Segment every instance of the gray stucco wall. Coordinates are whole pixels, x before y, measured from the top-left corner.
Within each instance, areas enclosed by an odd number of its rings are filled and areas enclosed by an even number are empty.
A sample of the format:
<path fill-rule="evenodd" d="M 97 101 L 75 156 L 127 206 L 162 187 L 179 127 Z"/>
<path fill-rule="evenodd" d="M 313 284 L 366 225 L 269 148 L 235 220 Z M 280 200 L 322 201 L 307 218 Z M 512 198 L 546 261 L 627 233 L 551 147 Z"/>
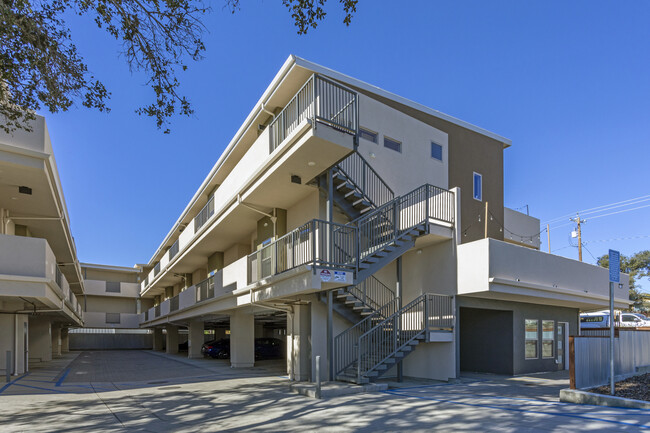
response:
<path fill-rule="evenodd" d="M 558 322 L 565 322 L 569 324 L 568 335 L 577 335 L 578 327 L 579 310 L 575 308 L 570 308 L 515 302 L 476 298 L 458 295 L 457 304 L 459 311 L 463 308 L 472 308 L 494 310 L 512 311 L 512 331 L 511 336 L 504 336 L 503 339 L 512 338 L 512 375 L 523 374 L 536 372 L 553 371 L 560 369 L 556 361 L 557 354 L 555 350 L 553 358 L 543 359 L 541 355 L 541 320 L 553 320 L 555 324 L 555 339 L 557 343 L 557 336 Z M 525 329 L 524 325 L 526 319 L 534 319 L 539 321 L 539 346 L 537 359 L 525 359 Z M 496 350 L 491 356 L 499 356 Z M 462 362 L 459 358 L 459 369 Z M 463 332 L 459 331 L 459 339 Z M 459 341 L 459 346 L 463 345 Z"/>

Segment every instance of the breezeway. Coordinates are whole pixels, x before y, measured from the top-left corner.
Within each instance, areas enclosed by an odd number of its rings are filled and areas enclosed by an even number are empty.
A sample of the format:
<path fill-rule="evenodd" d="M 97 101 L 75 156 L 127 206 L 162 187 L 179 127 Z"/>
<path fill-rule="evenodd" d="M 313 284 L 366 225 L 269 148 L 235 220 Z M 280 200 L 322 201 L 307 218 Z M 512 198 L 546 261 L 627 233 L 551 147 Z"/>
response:
<path fill-rule="evenodd" d="M 268 360 L 253 368 L 231 369 L 226 361 L 207 359 L 189 360 L 181 356 L 145 351 L 112 352 L 80 352 L 54 362 L 0 387 L 0 409 L 3 431 L 105 431 L 128 430 L 165 431 L 418 431 L 554 431 L 559 430 L 604 431 L 629 431 L 650 430 L 650 411 L 564 404 L 558 401 L 559 389 L 567 386 L 567 378 L 560 374 L 510 377 L 491 375 L 466 375 L 457 384 L 409 381 L 403 384 L 390 383 L 388 392 L 352 395 L 324 400 L 316 400 L 290 393 L 288 377 L 282 375 L 284 365 Z"/>

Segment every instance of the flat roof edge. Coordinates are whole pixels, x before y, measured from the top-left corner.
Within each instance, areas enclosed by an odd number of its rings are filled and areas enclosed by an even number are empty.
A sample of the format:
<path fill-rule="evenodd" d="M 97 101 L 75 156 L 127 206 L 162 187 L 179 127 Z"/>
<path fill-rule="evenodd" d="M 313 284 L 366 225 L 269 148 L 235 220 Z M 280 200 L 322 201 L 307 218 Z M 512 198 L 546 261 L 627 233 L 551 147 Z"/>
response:
<path fill-rule="evenodd" d="M 473 131 L 491 138 L 504 144 L 504 148 L 512 145 L 512 141 L 509 139 L 487 130 L 462 120 L 433 109 L 424 105 L 355 78 L 341 73 L 334 70 L 309 61 L 299 57 L 295 57 L 295 61 L 297 65 L 321 74 L 326 75 L 354 86 L 387 98 L 422 112 L 433 116 Z"/>

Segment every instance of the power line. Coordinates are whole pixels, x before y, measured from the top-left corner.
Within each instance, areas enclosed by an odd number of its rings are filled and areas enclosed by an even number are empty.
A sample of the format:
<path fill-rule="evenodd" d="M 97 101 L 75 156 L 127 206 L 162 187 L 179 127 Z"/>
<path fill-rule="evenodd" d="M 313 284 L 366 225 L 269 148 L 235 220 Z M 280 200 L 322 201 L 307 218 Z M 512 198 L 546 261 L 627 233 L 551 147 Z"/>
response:
<path fill-rule="evenodd" d="M 623 237 L 607 239 L 597 240 L 586 241 L 582 244 L 594 243 L 598 243 L 615 241 L 622 240 L 629 240 L 646 238 L 650 238 L 650 235 L 638 235 L 640 236 L 635 236 Z"/>
<path fill-rule="evenodd" d="M 601 215 L 598 215 L 590 217 L 590 221 L 591 220 L 603 217 L 622 213 L 640 209 L 650 207 L 650 203 L 646 205 L 634 208 L 613 212 Z"/>
<path fill-rule="evenodd" d="M 629 203 L 632 202 L 639 202 L 650 200 L 650 195 L 645 195 L 639 197 L 611 203 L 580 211 L 577 213 L 593 213 L 600 208 L 601 211 L 610 210 L 608 209 L 602 209 L 605 208 L 610 208 L 619 207 L 636 204 L 638 203 Z M 549 224 L 563 220 L 574 215 L 576 213 L 572 213 L 548 220 L 543 223 L 545 224 Z"/>

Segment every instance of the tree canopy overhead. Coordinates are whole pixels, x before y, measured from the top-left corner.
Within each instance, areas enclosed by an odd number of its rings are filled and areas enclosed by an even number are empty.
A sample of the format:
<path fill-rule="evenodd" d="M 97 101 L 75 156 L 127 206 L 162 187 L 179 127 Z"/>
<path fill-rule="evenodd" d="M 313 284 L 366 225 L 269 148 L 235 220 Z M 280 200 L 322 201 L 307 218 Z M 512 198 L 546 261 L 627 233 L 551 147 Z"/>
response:
<path fill-rule="evenodd" d="M 44 107 L 52 113 L 66 111 L 77 102 L 88 108 L 109 112 L 108 101 L 111 93 L 89 70 L 74 43 L 73 37 L 64 19 L 66 13 L 75 13 L 93 20 L 97 25 L 122 44 L 121 53 L 131 70 L 144 72 L 154 96 L 153 101 L 136 108 L 136 113 L 154 118 L 157 126 L 167 132 L 171 116 L 176 114 L 191 115 L 193 110 L 187 98 L 178 92 L 180 83 L 176 73 L 187 69 L 188 62 L 202 59 L 205 48 L 202 38 L 206 29 L 203 19 L 209 8 L 197 0 L 0 0 L 0 114 L 3 118 L 0 127 L 7 132 L 20 128 L 29 129 L 29 120 L 34 118 L 34 112 Z M 327 0 L 282 0 L 283 4 L 289 9 L 298 33 L 304 35 L 326 17 L 324 7 Z M 356 9 L 357 0 L 339 0 L 344 13 L 344 23 L 348 26 Z M 224 0 L 225 6 L 235 13 L 241 8 L 240 0 Z"/>

